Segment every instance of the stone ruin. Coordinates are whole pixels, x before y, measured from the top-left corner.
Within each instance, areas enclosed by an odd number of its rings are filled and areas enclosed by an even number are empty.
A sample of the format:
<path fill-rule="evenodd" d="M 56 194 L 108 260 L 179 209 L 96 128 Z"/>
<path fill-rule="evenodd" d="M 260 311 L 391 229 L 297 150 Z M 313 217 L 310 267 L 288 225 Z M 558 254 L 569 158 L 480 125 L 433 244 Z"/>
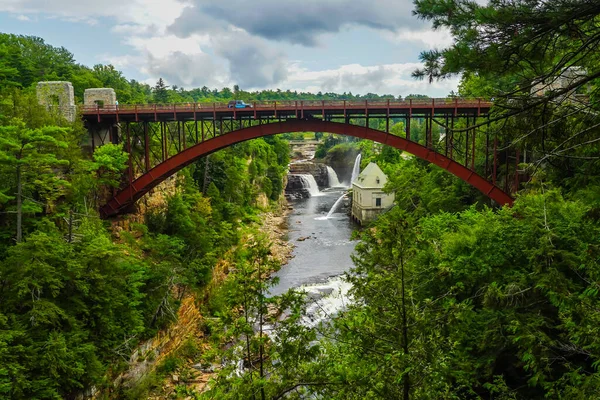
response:
<path fill-rule="evenodd" d="M 44 106 L 52 113 L 58 113 L 71 122 L 75 121 L 76 115 L 76 108 L 74 98 L 74 90 L 72 84 L 66 81 L 46 81 L 37 83 L 37 98 L 40 105 Z M 115 143 L 117 140 L 119 127 L 113 123 L 98 124 L 87 139 L 82 145 L 91 149 L 107 143 Z M 116 94 L 113 88 L 91 88 L 84 91 L 84 106 L 116 107 Z"/>
<path fill-rule="evenodd" d="M 93 106 L 98 105 L 100 108 L 108 106 L 112 106 L 116 105 L 116 94 L 113 88 L 91 88 L 85 90 L 84 95 L 84 106 Z"/>
<path fill-rule="evenodd" d="M 114 108 L 116 104 L 116 94 L 113 88 L 92 88 L 84 90 L 84 106 L 89 107 L 110 108 Z M 91 133 L 90 141 L 89 145 L 92 147 L 97 147 L 107 143 L 115 143 L 115 135 L 118 135 L 119 126 L 111 123 L 109 124 L 98 124 Z"/>
<path fill-rule="evenodd" d="M 66 119 L 71 122 L 75 121 L 76 111 L 73 87 L 71 83 L 66 81 L 45 81 L 43 82 L 38 82 L 36 89 L 37 97 L 39 104 L 46 107 L 51 113 L 59 113 Z"/>

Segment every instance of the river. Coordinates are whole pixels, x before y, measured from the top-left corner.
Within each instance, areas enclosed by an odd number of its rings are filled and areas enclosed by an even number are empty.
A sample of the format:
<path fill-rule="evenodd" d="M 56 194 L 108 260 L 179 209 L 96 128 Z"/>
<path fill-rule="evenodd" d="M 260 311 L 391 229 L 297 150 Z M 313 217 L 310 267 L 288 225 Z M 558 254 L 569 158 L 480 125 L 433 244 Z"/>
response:
<path fill-rule="evenodd" d="M 354 226 L 343 206 L 327 220 L 325 217 L 333 205 L 343 193 L 343 188 L 324 189 L 319 195 L 308 198 L 289 201 L 294 208 L 288 217 L 288 240 L 296 246 L 293 252 L 293 258 L 274 275 L 279 279 L 278 284 L 270 289 L 271 295 L 278 295 L 292 288 L 305 290 L 314 301 L 307 310 L 315 323 L 342 308 L 348 300 L 346 296 L 350 286 L 340 276 L 354 266 L 351 258 L 356 242 L 350 239 Z"/>

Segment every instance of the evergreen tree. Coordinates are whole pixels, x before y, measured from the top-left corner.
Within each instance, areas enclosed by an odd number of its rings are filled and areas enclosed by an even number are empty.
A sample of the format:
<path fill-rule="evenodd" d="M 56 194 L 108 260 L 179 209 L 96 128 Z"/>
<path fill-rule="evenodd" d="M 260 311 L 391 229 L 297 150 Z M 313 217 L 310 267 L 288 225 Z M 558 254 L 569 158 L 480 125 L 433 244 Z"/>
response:
<path fill-rule="evenodd" d="M 39 204 L 29 198 L 24 200 L 25 193 L 31 194 L 35 187 L 53 192 L 61 189 L 67 182 L 55 175 L 52 167 L 68 164 L 68 161 L 57 158 L 56 152 L 59 147 L 66 148 L 68 144 L 56 138 L 65 131 L 60 128 L 51 126 L 38 129 L 28 129 L 22 121 L 15 121 L 13 126 L 0 126 L 0 161 L 5 168 L 14 173 L 15 185 L 7 187 L 2 194 L 2 199 L 4 203 L 12 199 L 16 199 L 16 241 L 20 242 L 23 238 L 22 223 L 23 214 L 41 212 Z M 16 187 L 16 192 L 11 191 Z"/>
<path fill-rule="evenodd" d="M 159 78 L 154 88 L 153 89 L 153 100 L 154 102 L 159 104 L 163 104 L 168 102 L 169 98 L 168 90 L 169 86 L 165 85 L 165 83 L 162 78 Z"/>

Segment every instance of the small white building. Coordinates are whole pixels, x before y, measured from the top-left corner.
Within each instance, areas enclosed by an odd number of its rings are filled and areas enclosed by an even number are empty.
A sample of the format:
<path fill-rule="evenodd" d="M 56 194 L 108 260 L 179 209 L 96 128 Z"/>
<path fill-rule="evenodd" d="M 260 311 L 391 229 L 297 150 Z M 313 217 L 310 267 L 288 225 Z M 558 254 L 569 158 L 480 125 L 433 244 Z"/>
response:
<path fill-rule="evenodd" d="M 352 195 L 352 218 L 359 223 L 363 224 L 373 220 L 383 211 L 392 206 L 395 198 L 394 194 L 386 194 L 382 190 L 388 179 L 381 169 L 374 163 L 369 163 L 367 166 L 352 183 L 353 194 Z"/>

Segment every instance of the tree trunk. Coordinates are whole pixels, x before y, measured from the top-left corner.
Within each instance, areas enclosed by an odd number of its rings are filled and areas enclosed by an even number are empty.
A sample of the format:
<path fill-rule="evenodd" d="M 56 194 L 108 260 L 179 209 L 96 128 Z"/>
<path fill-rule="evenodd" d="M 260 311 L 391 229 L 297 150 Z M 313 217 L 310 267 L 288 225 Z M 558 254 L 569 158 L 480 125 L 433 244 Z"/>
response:
<path fill-rule="evenodd" d="M 265 400 L 266 398 L 264 387 L 262 385 L 262 380 L 264 377 L 264 363 L 263 356 L 264 358 L 263 331 L 263 298 L 261 268 L 261 264 L 259 261 L 258 267 L 259 293 L 259 356 L 260 363 L 261 393 L 261 400 Z"/>
<path fill-rule="evenodd" d="M 250 373 L 249 377 L 251 384 L 253 381 L 252 375 L 253 371 L 253 368 L 251 358 L 251 350 L 250 337 L 247 333 L 246 336 L 246 347 L 249 372 Z M 249 303 L 245 292 L 244 295 L 244 312 L 246 323 L 249 323 Z M 253 400 L 257 399 L 256 398 L 254 394 L 252 396 Z"/>
<path fill-rule="evenodd" d="M 68 243 L 72 243 L 73 237 L 73 211 L 71 210 L 69 210 L 69 216 L 68 235 Z"/>
<path fill-rule="evenodd" d="M 209 159 L 210 156 L 209 156 L 208 154 L 205 158 L 205 165 L 203 182 L 203 186 L 202 191 L 203 195 L 206 195 L 207 187 L 208 183 L 208 179 Z"/>
<path fill-rule="evenodd" d="M 406 356 L 410 355 L 409 354 L 408 341 L 408 328 L 406 310 L 405 286 L 404 261 L 403 256 L 404 248 L 404 244 L 402 239 L 400 239 L 401 243 L 400 242 L 401 249 L 400 254 L 401 276 L 401 285 L 402 307 L 402 324 L 403 346 L 403 351 Z M 409 400 L 410 384 L 410 378 L 408 372 L 405 372 L 403 376 L 403 400 Z"/>
<path fill-rule="evenodd" d="M 22 183 L 21 170 L 21 166 L 19 163 L 16 170 L 17 184 L 17 225 L 16 242 L 19 243 L 22 241 Z M 20 160 L 20 156 L 18 156 L 17 159 Z"/>

